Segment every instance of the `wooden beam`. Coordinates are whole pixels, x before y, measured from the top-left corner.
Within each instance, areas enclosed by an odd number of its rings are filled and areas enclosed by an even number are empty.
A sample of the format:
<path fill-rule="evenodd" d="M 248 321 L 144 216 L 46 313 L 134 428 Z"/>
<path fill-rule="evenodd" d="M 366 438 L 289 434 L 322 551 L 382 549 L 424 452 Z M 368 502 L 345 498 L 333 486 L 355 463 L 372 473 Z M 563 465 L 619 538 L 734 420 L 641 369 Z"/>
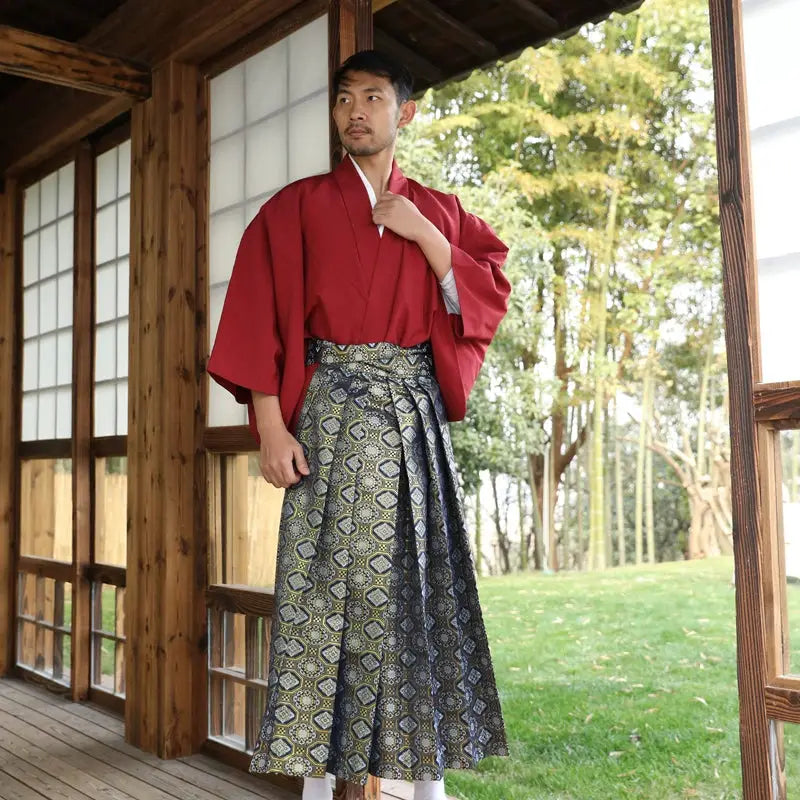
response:
<path fill-rule="evenodd" d="M 460 43 L 471 52 L 483 58 L 491 59 L 500 57 L 500 53 L 496 46 L 463 23 L 444 11 L 430 0 L 404 0 L 404 5 L 416 13 L 423 21 L 436 23 L 444 35 Z"/>
<path fill-rule="evenodd" d="M 444 72 L 437 66 L 417 52 L 397 41 L 382 30 L 376 28 L 374 34 L 375 46 L 403 63 L 415 74 L 432 83 L 437 83 L 445 79 Z"/>
<path fill-rule="evenodd" d="M 94 157 L 91 147 L 85 141 L 78 149 L 75 165 L 74 306 L 73 310 L 72 441 L 72 490 L 73 516 L 72 601 L 71 694 L 74 701 L 87 700 L 90 683 L 90 618 L 91 587 L 85 570 L 91 562 L 92 517 L 91 476 L 92 399 L 94 392 L 93 342 L 94 320 Z"/>
<path fill-rule="evenodd" d="M 128 465 L 127 648 L 126 738 L 131 743 L 164 759 L 184 756 L 196 751 L 197 714 L 205 717 L 208 708 L 195 702 L 206 695 L 197 681 L 204 659 L 206 570 L 202 557 L 206 549 L 195 538 L 195 426 L 199 373 L 196 356 L 195 267 L 198 158 L 197 154 L 199 75 L 198 68 L 169 61 L 154 72 L 152 97 L 133 108 L 131 127 L 132 153 Z"/>
<path fill-rule="evenodd" d="M 143 100 L 150 95 L 150 70 L 123 59 L 98 53 L 89 48 L 0 24 L 0 71 L 31 79 L 82 90 L 115 96 L 120 95 Z"/>
<path fill-rule="evenodd" d="M 537 3 L 532 0 L 505 0 L 508 7 L 521 19 L 531 24 L 538 34 L 550 36 L 554 35 L 559 32 L 561 26 L 558 20 L 547 12 Z"/>
<path fill-rule="evenodd" d="M 378 12 L 387 7 L 398 1 L 396 0 L 372 0 L 372 6 L 373 14 Z"/>
<path fill-rule="evenodd" d="M 232 45 L 254 30 L 269 23 L 297 4 L 297 0 L 241 0 L 234 5 L 228 0 L 127 0 L 79 42 L 82 46 L 95 50 L 114 53 L 119 57 L 151 65 L 174 58 L 193 63 L 203 63 Z M 119 96 L 112 98 L 76 91 L 66 96 L 63 87 L 35 83 L 20 88 L 0 104 L 0 118 L 7 122 L 0 126 L 0 174 L 19 175 L 44 159 L 59 152 L 131 108 L 134 98 Z"/>
<path fill-rule="evenodd" d="M 754 382 L 759 379 L 760 363 L 758 348 L 757 302 L 753 215 L 747 126 L 741 0 L 710 0 L 709 8 L 715 95 L 715 112 L 725 311 L 726 352 L 729 377 L 732 493 L 736 579 L 737 655 L 740 719 L 740 741 L 743 794 L 749 800 L 769 800 L 772 796 L 770 729 L 766 711 L 764 688 L 767 683 L 767 664 L 761 555 L 764 542 L 760 504 L 756 425 L 752 398 Z"/>
<path fill-rule="evenodd" d="M 17 443 L 19 438 L 18 417 L 19 373 L 18 332 L 19 318 L 17 282 L 19 277 L 17 246 L 18 218 L 17 187 L 15 181 L 6 179 L 4 189 L 0 196 L 0 676 L 7 674 L 13 667 L 13 646 L 15 625 L 16 547 Z"/>

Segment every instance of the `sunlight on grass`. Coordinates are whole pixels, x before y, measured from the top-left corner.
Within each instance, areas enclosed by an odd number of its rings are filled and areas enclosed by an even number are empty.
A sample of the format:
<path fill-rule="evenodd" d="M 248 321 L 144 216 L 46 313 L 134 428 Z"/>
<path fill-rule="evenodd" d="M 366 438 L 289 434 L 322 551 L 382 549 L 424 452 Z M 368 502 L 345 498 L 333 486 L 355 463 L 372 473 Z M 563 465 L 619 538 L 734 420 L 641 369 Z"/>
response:
<path fill-rule="evenodd" d="M 511 758 L 487 757 L 475 771 L 447 770 L 446 793 L 469 800 L 507 800 L 635 798 L 738 798 L 740 793 L 734 592 L 731 582 L 733 559 L 714 559 L 618 569 L 593 574 L 519 575 L 480 579 L 479 589 L 509 741 Z"/>

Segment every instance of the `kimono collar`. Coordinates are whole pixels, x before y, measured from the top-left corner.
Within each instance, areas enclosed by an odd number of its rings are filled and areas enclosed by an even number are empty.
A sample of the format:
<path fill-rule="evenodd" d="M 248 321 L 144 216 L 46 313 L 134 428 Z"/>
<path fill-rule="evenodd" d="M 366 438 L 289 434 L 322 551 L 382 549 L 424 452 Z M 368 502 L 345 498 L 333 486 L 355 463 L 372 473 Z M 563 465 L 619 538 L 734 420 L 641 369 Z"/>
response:
<path fill-rule="evenodd" d="M 342 190 L 345 195 L 351 197 L 356 193 L 363 195 L 365 188 L 351 157 L 345 156 L 334 170 L 334 175 Z M 392 165 L 387 187 L 389 191 L 398 194 L 406 194 L 407 186 L 407 180 L 393 157 Z M 369 198 L 366 198 L 369 207 Z"/>

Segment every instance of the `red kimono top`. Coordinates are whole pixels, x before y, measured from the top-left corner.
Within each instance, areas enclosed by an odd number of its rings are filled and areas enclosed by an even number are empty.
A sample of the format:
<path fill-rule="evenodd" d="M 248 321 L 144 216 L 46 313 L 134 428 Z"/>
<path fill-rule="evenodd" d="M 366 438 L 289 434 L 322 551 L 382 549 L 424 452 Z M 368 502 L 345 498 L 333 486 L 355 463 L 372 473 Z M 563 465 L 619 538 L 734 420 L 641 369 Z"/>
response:
<path fill-rule="evenodd" d="M 315 337 L 343 344 L 386 341 L 407 347 L 431 339 L 435 372 L 449 421 L 464 419 L 469 394 L 483 362 L 488 347 L 506 311 L 511 285 L 501 270 L 509 250 L 485 221 L 463 209 L 456 195 L 440 192 L 405 177 L 394 160 L 387 189 L 407 197 L 451 242 L 452 267 L 462 313 L 448 314 L 437 278 L 418 245 L 385 228 L 382 237 L 373 221 L 370 198 L 350 158 L 346 158 L 331 172 L 298 180 L 281 189 L 263 205 L 243 234 L 234 264 L 214 344 L 207 366 L 208 373 L 242 403 L 248 403 L 250 428 L 259 443 L 251 390 L 278 395 L 284 423 L 294 432 L 307 387 L 318 364 L 305 365 L 305 339 Z"/>

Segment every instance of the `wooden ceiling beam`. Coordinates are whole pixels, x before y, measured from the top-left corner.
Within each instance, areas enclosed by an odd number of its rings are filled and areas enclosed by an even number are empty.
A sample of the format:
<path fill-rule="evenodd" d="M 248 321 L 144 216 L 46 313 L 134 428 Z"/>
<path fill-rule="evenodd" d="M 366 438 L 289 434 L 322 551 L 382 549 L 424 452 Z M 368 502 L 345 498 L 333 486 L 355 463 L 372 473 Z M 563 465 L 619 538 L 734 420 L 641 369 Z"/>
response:
<path fill-rule="evenodd" d="M 537 33 L 541 33 L 548 36 L 551 36 L 559 32 L 560 26 L 558 20 L 543 9 L 533 0 L 504 0 L 507 4 L 516 14 L 520 19 L 528 22 L 536 29 Z"/>
<path fill-rule="evenodd" d="M 421 19 L 432 22 L 444 33 L 451 38 L 459 41 L 476 54 L 488 59 L 499 58 L 500 54 L 496 46 L 463 23 L 442 10 L 430 0 L 404 0 L 404 5 L 418 14 Z"/>
<path fill-rule="evenodd" d="M 374 28 L 374 46 L 403 63 L 415 74 L 432 83 L 437 83 L 445 78 L 444 72 L 430 61 L 391 37 L 382 30 Z"/>
<path fill-rule="evenodd" d="M 372 0 L 372 6 L 373 14 L 398 1 L 396 0 Z"/>
<path fill-rule="evenodd" d="M 86 47 L 0 24 L 0 71 L 17 76 L 101 94 L 142 99 L 149 97 L 151 89 L 150 70 L 120 58 L 104 55 Z"/>

